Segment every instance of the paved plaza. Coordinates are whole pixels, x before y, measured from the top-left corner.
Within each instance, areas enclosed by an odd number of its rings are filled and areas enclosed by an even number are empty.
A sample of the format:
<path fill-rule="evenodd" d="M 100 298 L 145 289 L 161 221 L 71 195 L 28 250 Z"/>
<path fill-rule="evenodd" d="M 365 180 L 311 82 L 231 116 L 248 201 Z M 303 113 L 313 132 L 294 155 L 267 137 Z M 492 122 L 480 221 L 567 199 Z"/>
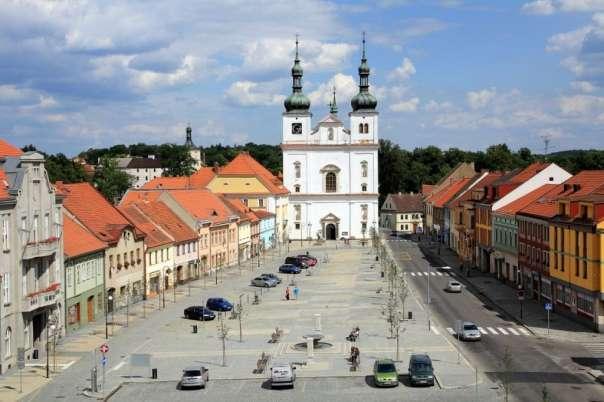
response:
<path fill-rule="evenodd" d="M 137 319 L 110 340 L 109 360 L 105 372 L 105 392 L 90 394 L 89 374 L 96 358 L 100 382 L 103 382 L 99 355 L 90 352 L 66 369 L 48 385 L 27 399 L 36 401 L 60 400 L 65 401 L 81 400 L 85 396 L 110 396 L 110 401 L 144 401 L 187 400 L 202 399 L 240 400 L 243 394 L 251 400 L 279 399 L 284 394 L 290 400 L 402 400 L 460 400 L 460 394 L 481 401 L 500 400 L 501 390 L 472 367 L 452 344 L 446 335 L 429 329 L 427 315 L 412 293 L 408 299 L 406 310 L 413 312 L 413 319 L 405 321 L 401 331 L 398 367 L 402 383 L 395 390 L 374 389 L 371 378 L 374 359 L 387 357 L 396 359 L 396 341 L 388 338 L 388 327 L 382 313 L 386 283 L 380 276 L 380 268 L 370 247 L 330 245 L 325 246 L 305 246 L 299 250 L 308 251 L 321 260 L 310 276 L 303 273 L 295 277 L 295 284 L 301 289 L 298 300 L 285 300 L 285 287 L 294 277 L 282 275 L 283 283 L 268 290 L 249 287 L 249 281 L 259 272 L 275 272 L 286 252 L 266 258 L 263 267 L 232 267 L 221 274 L 217 286 L 214 277 L 196 283 L 174 302 L 167 300 L 165 309 L 157 310 L 155 305 L 143 320 L 137 312 Z M 243 301 L 242 341 L 239 340 L 239 320 L 230 318 L 229 312 L 223 318 L 228 334 L 226 342 L 226 366 L 222 366 L 222 349 L 218 329 L 219 319 L 209 322 L 185 320 L 182 316 L 184 307 L 201 303 L 210 296 L 223 296 L 234 302 Z M 267 373 L 254 374 L 257 362 L 263 352 L 270 355 L 271 361 L 285 361 L 297 364 L 298 382 L 293 390 L 273 391 L 266 389 Z M 409 357 L 413 353 L 428 353 L 434 362 L 437 385 L 431 388 L 412 388 L 407 385 L 405 376 Z M 209 368 L 211 380 L 207 390 L 181 391 L 176 388 L 183 368 L 192 364 L 202 364 Z M 351 344 L 345 339 L 352 327 L 359 325 L 360 368 L 352 372 L 348 360 Z M 329 347 L 315 350 L 311 358 L 296 345 L 304 342 L 304 335 L 320 332 Z M 150 367 L 132 366 L 132 355 L 145 354 L 150 356 Z M 276 326 L 284 331 L 278 343 L 269 342 Z M 158 380 L 151 379 L 151 368 L 157 368 Z M 193 333 L 192 324 L 198 324 L 198 333 Z M 253 305 L 255 292 L 261 301 Z"/>

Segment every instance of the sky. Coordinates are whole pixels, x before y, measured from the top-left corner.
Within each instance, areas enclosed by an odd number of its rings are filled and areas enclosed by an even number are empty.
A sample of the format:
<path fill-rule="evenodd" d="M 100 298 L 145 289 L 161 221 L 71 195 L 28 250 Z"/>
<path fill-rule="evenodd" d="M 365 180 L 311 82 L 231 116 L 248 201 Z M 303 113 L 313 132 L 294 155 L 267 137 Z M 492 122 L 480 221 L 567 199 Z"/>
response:
<path fill-rule="evenodd" d="M 74 156 L 85 149 L 125 143 L 184 143 L 186 124 L 191 124 L 196 145 L 257 143 L 280 144 L 283 101 L 290 93 L 295 34 L 299 34 L 305 93 L 310 97 L 314 123 L 326 115 L 332 87 L 336 87 L 340 118 L 347 124 L 351 97 L 357 93 L 362 31 L 366 32 L 371 91 L 377 97 L 380 116 L 380 137 L 389 139 L 406 149 L 431 145 L 476 150 L 498 143 L 507 143 L 513 150 L 525 146 L 536 152 L 543 152 L 544 137 L 550 139 L 550 151 L 604 147 L 604 0 L 418 0 L 336 1 L 145 0 L 3 0 L 0 9 L 0 137 L 18 146 L 33 144 L 43 151 Z"/>

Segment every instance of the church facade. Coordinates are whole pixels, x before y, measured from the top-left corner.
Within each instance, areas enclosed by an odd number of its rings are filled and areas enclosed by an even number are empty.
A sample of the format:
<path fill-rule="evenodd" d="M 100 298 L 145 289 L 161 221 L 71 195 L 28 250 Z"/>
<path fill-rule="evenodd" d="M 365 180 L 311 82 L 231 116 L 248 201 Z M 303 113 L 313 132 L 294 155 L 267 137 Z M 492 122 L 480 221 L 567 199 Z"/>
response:
<path fill-rule="evenodd" d="M 370 237 L 372 228 L 378 226 L 378 127 L 377 99 L 369 92 L 369 76 L 370 72 L 365 53 L 365 41 L 363 38 L 363 51 L 359 73 L 359 93 L 351 99 L 352 111 L 348 113 L 350 126 L 346 128 L 339 116 L 334 89 L 333 97 L 328 114 L 313 127 L 309 100 L 302 91 L 302 79 L 303 73 L 298 53 L 298 41 L 296 41 L 296 56 L 292 70 L 293 92 L 284 102 L 282 140 L 284 185 L 290 190 L 288 217 L 288 235 L 290 240 L 303 239 L 361 239 Z"/>

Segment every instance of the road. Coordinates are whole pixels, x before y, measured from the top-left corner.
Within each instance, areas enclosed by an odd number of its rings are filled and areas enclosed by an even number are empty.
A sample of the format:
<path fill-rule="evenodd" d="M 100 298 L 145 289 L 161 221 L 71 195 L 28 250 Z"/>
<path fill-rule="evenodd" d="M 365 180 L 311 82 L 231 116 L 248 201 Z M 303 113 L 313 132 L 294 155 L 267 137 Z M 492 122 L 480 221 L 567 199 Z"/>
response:
<path fill-rule="evenodd" d="M 530 334 L 525 328 L 510 319 L 502 312 L 465 286 L 461 294 L 448 293 L 444 290 L 449 280 L 457 280 L 463 284 L 465 280 L 454 272 L 450 273 L 439 272 L 436 268 L 440 265 L 423 254 L 417 243 L 410 241 L 388 241 L 394 255 L 414 288 L 425 304 L 429 287 L 430 297 L 429 312 L 434 323 L 432 331 L 448 333 L 451 339 L 460 349 L 466 358 L 493 381 L 508 385 L 512 396 L 519 401 L 543 401 L 544 386 L 550 401 L 604 401 L 603 386 L 594 382 L 593 378 L 573 362 L 573 358 L 586 355 L 582 346 L 571 343 L 539 338 Z M 454 337 L 455 320 L 473 321 L 481 328 L 482 340 L 478 342 L 460 342 Z"/>

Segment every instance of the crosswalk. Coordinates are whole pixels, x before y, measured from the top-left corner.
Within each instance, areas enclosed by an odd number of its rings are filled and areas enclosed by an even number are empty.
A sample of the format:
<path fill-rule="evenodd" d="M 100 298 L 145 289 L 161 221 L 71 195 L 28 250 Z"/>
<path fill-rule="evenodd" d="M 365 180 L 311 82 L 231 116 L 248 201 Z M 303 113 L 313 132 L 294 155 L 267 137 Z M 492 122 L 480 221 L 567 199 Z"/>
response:
<path fill-rule="evenodd" d="M 416 272 L 410 272 L 408 273 L 412 276 L 449 276 L 454 277 L 456 273 L 450 272 L 434 272 L 422 271 L 418 271 Z"/>
<path fill-rule="evenodd" d="M 531 336 L 530 332 L 524 328 L 518 327 L 492 327 L 478 327 L 478 329 L 482 335 L 491 335 L 524 336 Z M 456 336 L 455 330 L 451 327 L 445 327 L 446 331 L 452 336 Z M 431 331 L 437 335 L 440 335 L 440 332 L 438 328 L 432 325 Z M 601 353 L 604 353 L 604 344 L 598 344 L 601 348 Z"/>
<path fill-rule="evenodd" d="M 604 357 L 604 342 L 582 342 L 581 345 L 586 348 L 589 352 L 596 356 L 600 357 Z"/>

